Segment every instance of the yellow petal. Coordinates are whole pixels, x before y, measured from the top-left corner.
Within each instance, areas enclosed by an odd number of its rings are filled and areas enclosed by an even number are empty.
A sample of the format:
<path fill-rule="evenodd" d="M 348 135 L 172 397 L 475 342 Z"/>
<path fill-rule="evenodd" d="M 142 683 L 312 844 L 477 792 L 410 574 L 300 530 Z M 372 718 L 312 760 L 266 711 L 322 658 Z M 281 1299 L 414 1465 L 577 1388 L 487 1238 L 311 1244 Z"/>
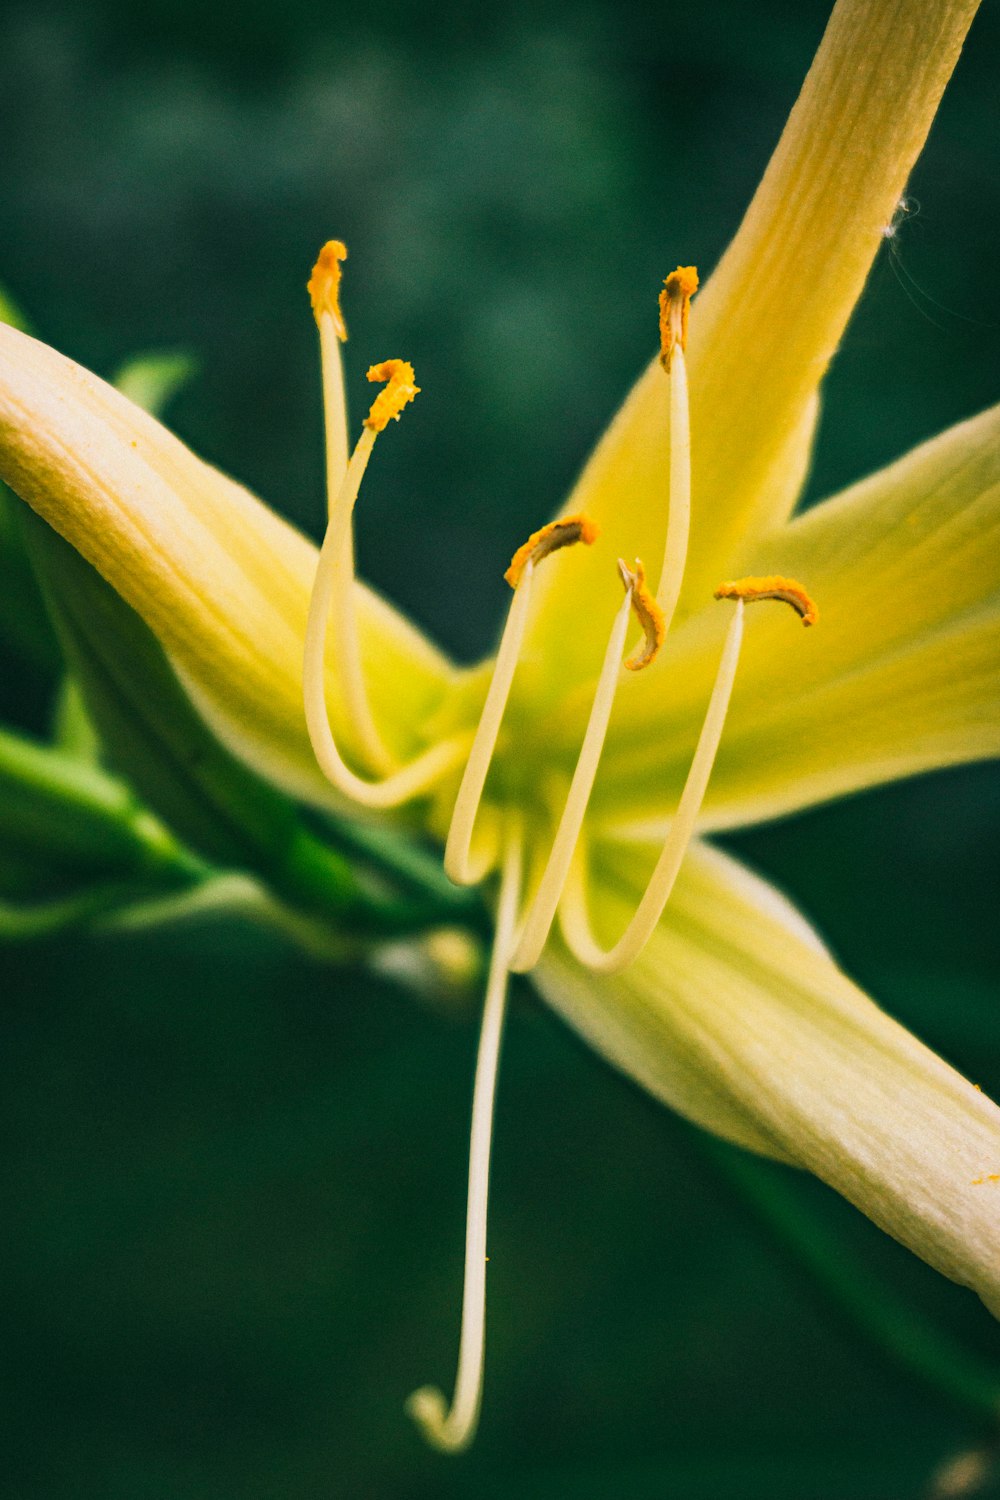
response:
<path fill-rule="evenodd" d="M 105 383 L 54 351 L 7 326 L 0 326 L 0 476 L 91 562 L 153 629 L 208 717 L 238 754 L 298 795 L 328 804 L 333 797 L 317 769 L 306 732 L 300 691 L 306 610 L 318 551 L 310 542 L 240 486 L 199 460 L 161 425 Z M 455 676 L 445 659 L 380 598 L 358 587 L 359 630 L 375 711 L 389 741 L 405 756 L 420 748 L 420 730 Z M 331 641 L 328 686 L 332 710 L 337 711 L 335 645 Z M 350 725 L 341 724 L 340 732 L 351 745 Z"/>
<path fill-rule="evenodd" d="M 692 526 L 682 613 L 732 572 L 731 561 L 745 535 L 787 517 L 795 503 L 807 463 L 817 407 L 816 395 L 930 126 L 978 3 L 974 0 L 839 0 L 792 115 L 737 236 L 692 308 L 688 349 L 692 435 Z M 662 555 L 668 499 L 667 378 L 654 359 L 599 445 L 566 506 L 594 516 L 605 542 L 570 578 L 564 571 L 539 580 L 539 596 L 548 594 L 540 627 L 551 640 L 568 613 L 566 587 L 577 601 L 575 633 L 560 652 L 560 671 L 594 672 L 614 608 L 606 587 L 607 557 L 640 555 L 648 562 Z M 667 164 L 672 193 L 697 193 L 677 165 Z"/>
<path fill-rule="evenodd" d="M 659 930 L 636 965 L 615 978 L 587 979 L 571 961 L 556 953 L 536 973 L 544 995 L 600 1052 L 667 1103 L 732 1139 L 810 1168 L 882 1227 L 946 1275 L 975 1289 L 1000 1317 L 1000 1109 L 877 1007 L 847 979 L 780 895 L 728 857 L 701 845 L 691 852 Z M 617 931 L 640 888 L 636 852 L 619 847 L 599 862 L 598 913 Z"/>
<path fill-rule="evenodd" d="M 800 517 L 757 545 L 747 571 L 762 572 L 774 564 L 806 581 L 820 608 L 820 623 L 806 635 L 783 612 L 762 610 L 748 618 L 744 650 L 722 743 L 703 810 L 702 826 L 715 828 L 751 822 L 914 772 L 1000 754 L 1000 411 L 998 407 L 951 429 L 884 470 Z M 675 653 L 646 694 L 630 693 L 609 744 L 595 806 L 620 819 L 663 816 L 671 810 L 714 673 L 722 622 L 707 612 L 675 641 Z"/>

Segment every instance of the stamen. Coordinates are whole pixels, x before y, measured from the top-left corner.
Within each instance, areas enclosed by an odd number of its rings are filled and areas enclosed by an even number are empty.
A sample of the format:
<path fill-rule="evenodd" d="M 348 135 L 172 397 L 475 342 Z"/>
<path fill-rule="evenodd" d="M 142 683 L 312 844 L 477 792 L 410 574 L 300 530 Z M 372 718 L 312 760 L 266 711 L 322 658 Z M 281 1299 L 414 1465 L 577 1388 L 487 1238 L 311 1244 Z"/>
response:
<path fill-rule="evenodd" d="M 804 587 L 794 579 L 777 575 L 747 577 L 739 580 L 721 583 L 715 591 L 714 598 L 719 599 L 739 599 L 749 603 L 761 600 L 777 600 L 788 603 L 798 614 L 807 628 L 818 622 L 819 615 L 818 608 Z"/>
<path fill-rule="evenodd" d="M 421 390 L 414 384 L 415 374 L 411 363 L 398 359 L 391 359 L 368 368 L 367 379 L 371 382 L 386 382 L 385 388 L 377 395 L 363 424 L 374 433 L 382 432 L 390 419 L 399 420 L 403 409 Z"/>
<path fill-rule="evenodd" d="M 325 429 L 328 526 L 332 523 L 333 510 L 344 485 L 348 464 L 348 437 L 341 348 L 346 332 L 339 304 L 340 262 L 347 257 L 346 247 L 339 241 L 329 241 L 322 249 L 308 286 L 320 336 Z M 337 562 L 345 583 L 334 595 L 336 610 L 335 637 L 350 714 L 364 753 L 375 770 L 386 775 L 398 765 L 385 746 L 375 724 L 364 688 L 355 597 L 353 534 L 348 527 L 342 558 Z"/>
<path fill-rule="evenodd" d="M 581 847 L 571 869 L 560 911 L 561 931 L 569 949 L 581 963 L 600 973 L 620 972 L 638 957 L 655 929 L 669 899 L 694 832 L 719 747 L 733 689 L 743 637 L 745 604 L 763 599 L 777 599 L 792 605 L 808 625 L 818 618 L 818 609 L 803 587 L 794 580 L 779 576 L 722 584 L 715 597 L 735 599 L 737 608 L 727 633 L 709 704 L 678 806 L 653 873 L 634 914 L 621 938 L 609 949 L 602 948 L 594 937 L 587 912 L 584 851 Z"/>
<path fill-rule="evenodd" d="M 597 527 L 582 515 L 542 527 L 516 552 L 505 577 L 515 590 L 497 652 L 492 676 L 452 814 L 444 857 L 445 871 L 456 884 L 473 884 L 483 877 L 487 866 L 471 866 L 469 858 L 475 823 L 524 640 L 530 608 L 533 577 L 537 562 L 552 552 L 577 541 L 590 545 L 597 537 Z"/>
<path fill-rule="evenodd" d="M 515 590 L 529 561 L 536 563 L 554 551 L 577 542 L 592 545 L 599 535 L 599 527 L 585 515 L 581 514 L 558 519 L 535 531 L 515 553 L 504 576 L 511 588 Z"/>
<path fill-rule="evenodd" d="M 693 266 L 679 266 L 665 279 L 659 300 L 660 311 L 661 363 L 669 374 L 675 348 L 686 349 L 690 303 L 691 297 L 697 292 L 699 285 L 697 269 Z"/>
<path fill-rule="evenodd" d="M 521 881 L 522 833 L 516 818 L 507 840 L 492 953 L 476 1063 L 470 1141 L 465 1263 L 461 1334 L 455 1386 L 450 1411 L 440 1389 L 424 1386 L 408 1397 L 407 1408 L 430 1444 L 446 1452 L 460 1452 L 472 1442 L 478 1423 L 482 1399 L 485 1335 L 486 1251 L 489 1172 L 497 1076 L 506 1002 L 508 974 L 505 960 L 514 934 Z"/>
<path fill-rule="evenodd" d="M 744 606 L 740 599 L 726 637 L 706 715 L 678 807 L 656 865 L 637 908 L 622 937 L 610 949 L 604 950 L 593 936 L 587 911 L 585 884 L 581 875 L 582 849 L 560 908 L 560 926 L 568 948 L 582 964 L 600 973 L 615 973 L 628 966 L 642 951 L 658 923 L 669 898 L 694 831 L 719 746 L 733 688 L 742 643 Z"/>
<path fill-rule="evenodd" d="M 355 628 L 353 561 L 351 522 L 357 496 L 380 426 L 374 423 L 365 426 L 331 506 L 330 517 L 316 569 L 307 622 L 303 670 L 303 692 L 306 721 L 314 753 L 323 772 L 337 789 L 363 807 L 388 808 L 425 793 L 460 764 L 469 742 L 463 734 L 438 743 L 408 765 L 397 769 L 375 726 L 366 690 Z M 381 782 L 367 782 L 353 773 L 344 762 L 331 730 L 325 695 L 325 650 L 328 620 L 332 611 L 336 625 L 338 680 L 343 696 L 345 713 L 370 762 L 387 773 Z M 401 361 L 389 361 L 375 369 L 391 369 L 387 377 L 392 384 L 396 366 L 409 373 L 406 380 L 395 380 L 396 390 L 389 404 L 398 403 L 398 411 L 417 392 L 412 383 L 412 368 Z M 400 385 L 408 384 L 407 394 L 400 396 Z"/>
<path fill-rule="evenodd" d="M 691 510 L 691 452 L 689 395 L 685 354 L 691 298 L 699 286 L 696 267 L 679 267 L 666 278 L 660 300 L 661 362 L 669 377 L 669 500 L 664 552 L 656 593 L 664 619 L 664 635 L 669 630 L 681 592 L 688 550 Z"/>
<path fill-rule="evenodd" d="M 618 561 L 619 571 L 633 610 L 644 632 L 643 646 L 623 663 L 629 671 L 639 671 L 651 664 L 656 657 L 665 639 L 665 624 L 662 610 L 646 585 L 645 569 L 640 559 L 636 559 L 635 571 L 630 570 L 623 560 Z"/>
<path fill-rule="evenodd" d="M 347 258 L 347 249 L 341 241 L 331 239 L 321 250 L 307 286 L 320 336 L 326 454 L 328 515 L 347 468 L 349 452 L 343 370 L 340 344 L 348 338 L 339 303 L 341 273 L 340 262 Z"/>
<path fill-rule="evenodd" d="M 526 972 L 538 961 L 549 934 L 583 824 L 603 749 L 620 675 L 621 661 L 631 611 L 635 604 L 632 575 L 623 569 L 626 593 L 611 630 L 583 741 L 564 806 L 544 871 L 523 923 L 510 964 L 512 972 Z"/>

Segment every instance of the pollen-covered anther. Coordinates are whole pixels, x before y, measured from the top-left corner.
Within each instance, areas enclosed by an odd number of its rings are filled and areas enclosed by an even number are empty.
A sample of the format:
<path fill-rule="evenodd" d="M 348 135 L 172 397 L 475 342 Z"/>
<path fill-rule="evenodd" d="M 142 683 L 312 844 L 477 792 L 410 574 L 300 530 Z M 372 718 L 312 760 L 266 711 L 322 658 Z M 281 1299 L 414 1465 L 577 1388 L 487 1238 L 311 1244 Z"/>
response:
<path fill-rule="evenodd" d="M 695 266 L 678 266 L 665 280 L 659 299 L 661 348 L 660 362 L 669 374 L 673 350 L 678 344 L 682 350 L 686 349 L 691 297 L 698 291 L 699 279 Z"/>
<path fill-rule="evenodd" d="M 345 341 L 348 335 L 340 307 L 339 292 L 341 277 L 341 262 L 347 258 L 347 248 L 340 240 L 330 240 L 322 247 L 307 286 L 314 315 L 318 325 L 323 315 L 329 315 L 340 340 Z"/>
<path fill-rule="evenodd" d="M 626 669 L 632 671 L 642 670 L 654 661 L 665 639 L 665 621 L 663 612 L 647 585 L 644 566 L 640 559 L 636 559 L 634 572 L 619 558 L 618 567 L 625 590 L 630 593 L 632 609 L 644 633 L 643 644 L 623 663 Z"/>
<path fill-rule="evenodd" d="M 385 388 L 377 395 L 368 415 L 364 420 L 364 425 L 377 433 L 383 431 L 390 419 L 399 420 L 402 410 L 419 393 L 420 388 L 416 386 L 413 366 L 409 362 L 398 359 L 390 359 L 368 368 L 367 379 L 372 382 L 385 382 Z"/>
<path fill-rule="evenodd" d="M 533 533 L 522 546 L 517 549 L 504 576 L 511 589 L 516 589 L 529 562 L 537 563 L 554 551 L 578 543 L 592 545 L 599 535 L 601 529 L 585 515 L 581 514 L 561 518 L 549 523 Z"/>
<path fill-rule="evenodd" d="M 749 577 L 719 584 L 713 596 L 717 599 L 742 600 L 747 603 L 763 600 L 777 600 L 790 604 L 808 628 L 818 622 L 819 609 L 804 587 L 794 579 L 778 575 L 757 577 Z"/>

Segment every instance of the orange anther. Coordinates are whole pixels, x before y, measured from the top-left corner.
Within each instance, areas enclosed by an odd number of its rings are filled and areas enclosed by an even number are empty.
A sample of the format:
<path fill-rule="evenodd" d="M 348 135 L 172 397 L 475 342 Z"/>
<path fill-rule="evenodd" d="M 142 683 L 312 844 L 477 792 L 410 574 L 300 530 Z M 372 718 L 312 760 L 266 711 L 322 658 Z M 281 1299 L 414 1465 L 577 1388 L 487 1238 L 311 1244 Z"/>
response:
<path fill-rule="evenodd" d="M 599 535 L 599 527 L 586 516 L 581 514 L 558 519 L 535 531 L 515 553 L 504 576 L 511 588 L 516 589 L 526 566 L 529 562 L 536 563 L 560 548 L 580 542 L 586 545 L 592 545 Z"/>
<path fill-rule="evenodd" d="M 330 240 L 322 248 L 307 285 L 315 318 L 318 324 L 325 313 L 331 317 L 336 332 L 341 341 L 347 340 L 347 332 L 339 304 L 339 290 L 342 273 L 340 263 L 347 258 L 347 247 L 339 240 Z"/>

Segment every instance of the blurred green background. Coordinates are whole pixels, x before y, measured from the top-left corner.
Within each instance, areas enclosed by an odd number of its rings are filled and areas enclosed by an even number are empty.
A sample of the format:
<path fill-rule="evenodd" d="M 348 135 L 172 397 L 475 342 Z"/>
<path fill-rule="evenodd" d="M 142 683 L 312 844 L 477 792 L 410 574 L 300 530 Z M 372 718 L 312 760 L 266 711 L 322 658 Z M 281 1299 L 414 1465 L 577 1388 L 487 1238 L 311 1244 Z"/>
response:
<path fill-rule="evenodd" d="M 729 1183 L 730 1157 L 708 1157 L 693 1133 L 608 1071 L 521 989 L 516 991 L 501 1084 L 494 1174 L 486 1407 L 478 1445 L 459 1461 L 428 1454 L 401 1411 L 405 1394 L 430 1378 L 450 1386 L 457 1336 L 474 998 L 445 1012 L 370 974 L 326 969 L 245 924 L 220 920 L 166 933 L 62 939 L 3 952 L 0 1494 L 22 1500 L 430 1499 L 623 1500 L 892 1500 L 928 1494 L 936 1465 L 985 1437 L 983 1423 L 866 1340 Z M 361 568 L 466 661 L 490 647 L 504 607 L 501 573 L 514 545 L 555 506 L 652 346 L 659 278 L 680 259 L 710 269 L 737 225 L 822 33 L 827 0 L 580 3 L 314 5 L 70 1 L 0 7 L 0 278 L 45 339 L 103 374 L 150 347 L 193 352 L 200 372 L 172 407 L 172 423 L 190 443 L 317 534 L 322 514 L 321 414 L 314 331 L 303 286 L 319 243 L 333 234 L 347 240 L 348 387 L 360 412 L 367 363 L 395 353 L 413 359 L 425 394 L 381 453 L 358 516 Z M 796 895 L 855 978 L 985 1088 L 999 1090 L 1000 777 L 978 766 L 868 795 L 727 842 Z M 979 19 L 911 188 L 915 207 L 877 267 L 831 378 L 810 497 L 816 499 L 997 397 L 995 9 Z M 848 1282 L 869 1275 L 1000 1373 L 1000 1334 L 974 1298 L 937 1278 L 816 1184 L 776 1170 L 771 1177 L 838 1246 Z M 6 721 L 42 733 L 52 712 L 52 668 L 5 651 L 0 700 Z"/>

